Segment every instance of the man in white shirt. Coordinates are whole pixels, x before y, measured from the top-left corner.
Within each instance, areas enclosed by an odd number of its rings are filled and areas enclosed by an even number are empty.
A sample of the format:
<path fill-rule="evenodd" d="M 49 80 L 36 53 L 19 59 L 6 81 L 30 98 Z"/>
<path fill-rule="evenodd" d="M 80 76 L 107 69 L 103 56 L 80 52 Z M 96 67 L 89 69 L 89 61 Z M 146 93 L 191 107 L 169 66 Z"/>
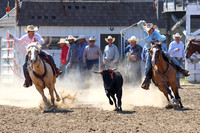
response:
<path fill-rule="evenodd" d="M 185 63 L 185 58 L 184 45 L 180 40 L 181 37 L 179 33 L 175 33 L 177 34 L 173 35 L 174 41 L 170 43 L 168 53 L 169 51 L 169 54 L 177 60 L 181 66 Z M 181 74 L 177 73 L 177 77 L 178 87 L 181 88 L 180 83 L 180 75 Z"/>
<path fill-rule="evenodd" d="M 37 33 L 34 32 L 38 30 L 38 28 L 32 25 L 28 25 L 26 29 L 25 30 L 26 33 L 29 33 L 21 37 L 22 38 L 18 38 L 14 37 L 11 33 L 9 36 L 9 38 L 13 39 L 16 43 L 22 43 L 26 42 L 26 46 L 27 45 L 33 42 L 39 42 L 39 44 L 44 44 L 45 42 L 41 36 Z M 41 50 L 40 52 L 40 56 L 48 62 L 49 62 L 50 65 L 54 68 L 56 72 L 56 76 L 60 76 L 58 75 L 62 74 L 62 71 L 57 68 L 55 63 L 53 57 L 49 54 L 48 53 Z M 25 82 L 23 86 L 26 87 L 28 87 L 32 85 L 32 80 L 30 78 L 29 74 L 27 70 L 27 65 L 28 57 L 26 54 L 25 60 L 25 64 L 23 65 L 23 69 L 25 78 Z"/>

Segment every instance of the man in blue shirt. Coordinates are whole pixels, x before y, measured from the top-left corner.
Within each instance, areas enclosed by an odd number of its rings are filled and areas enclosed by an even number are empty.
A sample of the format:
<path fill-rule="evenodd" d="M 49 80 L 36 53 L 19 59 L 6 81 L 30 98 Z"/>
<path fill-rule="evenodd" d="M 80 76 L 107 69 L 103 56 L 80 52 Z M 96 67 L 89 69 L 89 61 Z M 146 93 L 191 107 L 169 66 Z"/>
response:
<path fill-rule="evenodd" d="M 84 67 L 83 54 L 84 50 L 87 45 L 89 45 L 86 40 L 86 37 L 84 35 L 80 35 L 78 39 L 79 41 L 78 52 L 79 50 L 79 68 L 81 76 L 84 76 L 86 69 L 85 65 Z"/>
<path fill-rule="evenodd" d="M 132 81 L 132 85 L 139 85 L 141 82 L 142 77 L 141 72 L 141 63 L 140 65 L 141 59 L 142 48 L 139 44 L 138 46 L 139 39 L 134 36 L 133 36 L 128 40 L 131 45 L 131 47 L 128 53 L 127 52 L 128 60 L 128 76 L 129 74 L 128 78 L 131 83 Z"/>
<path fill-rule="evenodd" d="M 144 82 L 143 82 L 141 87 L 144 89 L 149 89 L 149 88 L 151 77 L 149 74 L 152 70 L 151 69 L 151 57 L 150 53 L 151 43 L 156 43 L 164 41 L 166 38 L 165 36 L 160 34 L 159 30 L 155 29 L 157 28 L 157 26 L 152 24 L 153 23 L 147 23 L 143 20 L 142 20 L 137 23 L 139 24 L 137 24 L 140 29 L 142 29 L 142 30 L 144 34 L 146 46 L 143 48 L 146 48 L 142 51 L 145 53 L 145 56 L 143 56 L 143 60 L 146 62 L 145 67 L 145 78 Z M 177 70 L 178 71 L 185 76 L 189 76 L 190 75 L 188 71 L 183 69 L 178 62 L 167 53 L 163 54 L 165 55 L 174 63 L 175 67 Z"/>

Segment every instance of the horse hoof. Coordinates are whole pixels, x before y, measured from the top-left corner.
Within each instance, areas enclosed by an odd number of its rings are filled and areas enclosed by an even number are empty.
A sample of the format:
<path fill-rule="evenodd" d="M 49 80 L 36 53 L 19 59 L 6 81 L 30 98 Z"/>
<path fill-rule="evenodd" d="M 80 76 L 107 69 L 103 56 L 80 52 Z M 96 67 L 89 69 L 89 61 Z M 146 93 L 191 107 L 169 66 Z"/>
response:
<path fill-rule="evenodd" d="M 120 110 L 117 106 L 114 110 L 115 111 L 119 111 Z"/>
<path fill-rule="evenodd" d="M 169 104 L 164 107 L 167 109 L 172 109 L 173 107 L 173 105 Z"/>
<path fill-rule="evenodd" d="M 175 103 L 178 101 L 174 98 L 172 98 L 172 102 Z"/>
<path fill-rule="evenodd" d="M 43 113 L 50 113 L 52 111 L 50 110 L 44 110 Z"/>
<path fill-rule="evenodd" d="M 56 101 L 59 102 L 60 100 L 60 98 L 57 98 Z"/>

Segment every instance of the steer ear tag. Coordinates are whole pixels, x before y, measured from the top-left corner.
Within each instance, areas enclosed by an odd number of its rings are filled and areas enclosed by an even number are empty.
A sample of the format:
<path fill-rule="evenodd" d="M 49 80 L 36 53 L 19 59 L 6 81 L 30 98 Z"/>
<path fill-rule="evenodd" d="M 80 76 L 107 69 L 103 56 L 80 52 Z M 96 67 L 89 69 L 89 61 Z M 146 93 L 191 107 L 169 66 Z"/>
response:
<path fill-rule="evenodd" d="M 100 74 L 103 75 L 103 71 L 101 69 Z"/>

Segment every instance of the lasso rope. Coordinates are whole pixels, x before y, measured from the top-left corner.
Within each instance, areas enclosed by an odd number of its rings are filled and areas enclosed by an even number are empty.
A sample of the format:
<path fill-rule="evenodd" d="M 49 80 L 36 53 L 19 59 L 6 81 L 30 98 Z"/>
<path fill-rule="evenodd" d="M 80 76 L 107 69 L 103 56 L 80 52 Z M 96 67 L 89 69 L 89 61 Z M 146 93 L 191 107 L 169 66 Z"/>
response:
<path fill-rule="evenodd" d="M 126 40 L 128 40 L 128 38 L 127 38 L 123 35 L 123 31 L 127 30 L 131 28 L 136 25 L 138 24 L 136 23 L 132 24 L 132 25 L 122 29 L 120 32 L 121 36 Z M 138 40 L 140 41 L 144 40 L 149 37 L 149 35 L 141 39 Z"/>

